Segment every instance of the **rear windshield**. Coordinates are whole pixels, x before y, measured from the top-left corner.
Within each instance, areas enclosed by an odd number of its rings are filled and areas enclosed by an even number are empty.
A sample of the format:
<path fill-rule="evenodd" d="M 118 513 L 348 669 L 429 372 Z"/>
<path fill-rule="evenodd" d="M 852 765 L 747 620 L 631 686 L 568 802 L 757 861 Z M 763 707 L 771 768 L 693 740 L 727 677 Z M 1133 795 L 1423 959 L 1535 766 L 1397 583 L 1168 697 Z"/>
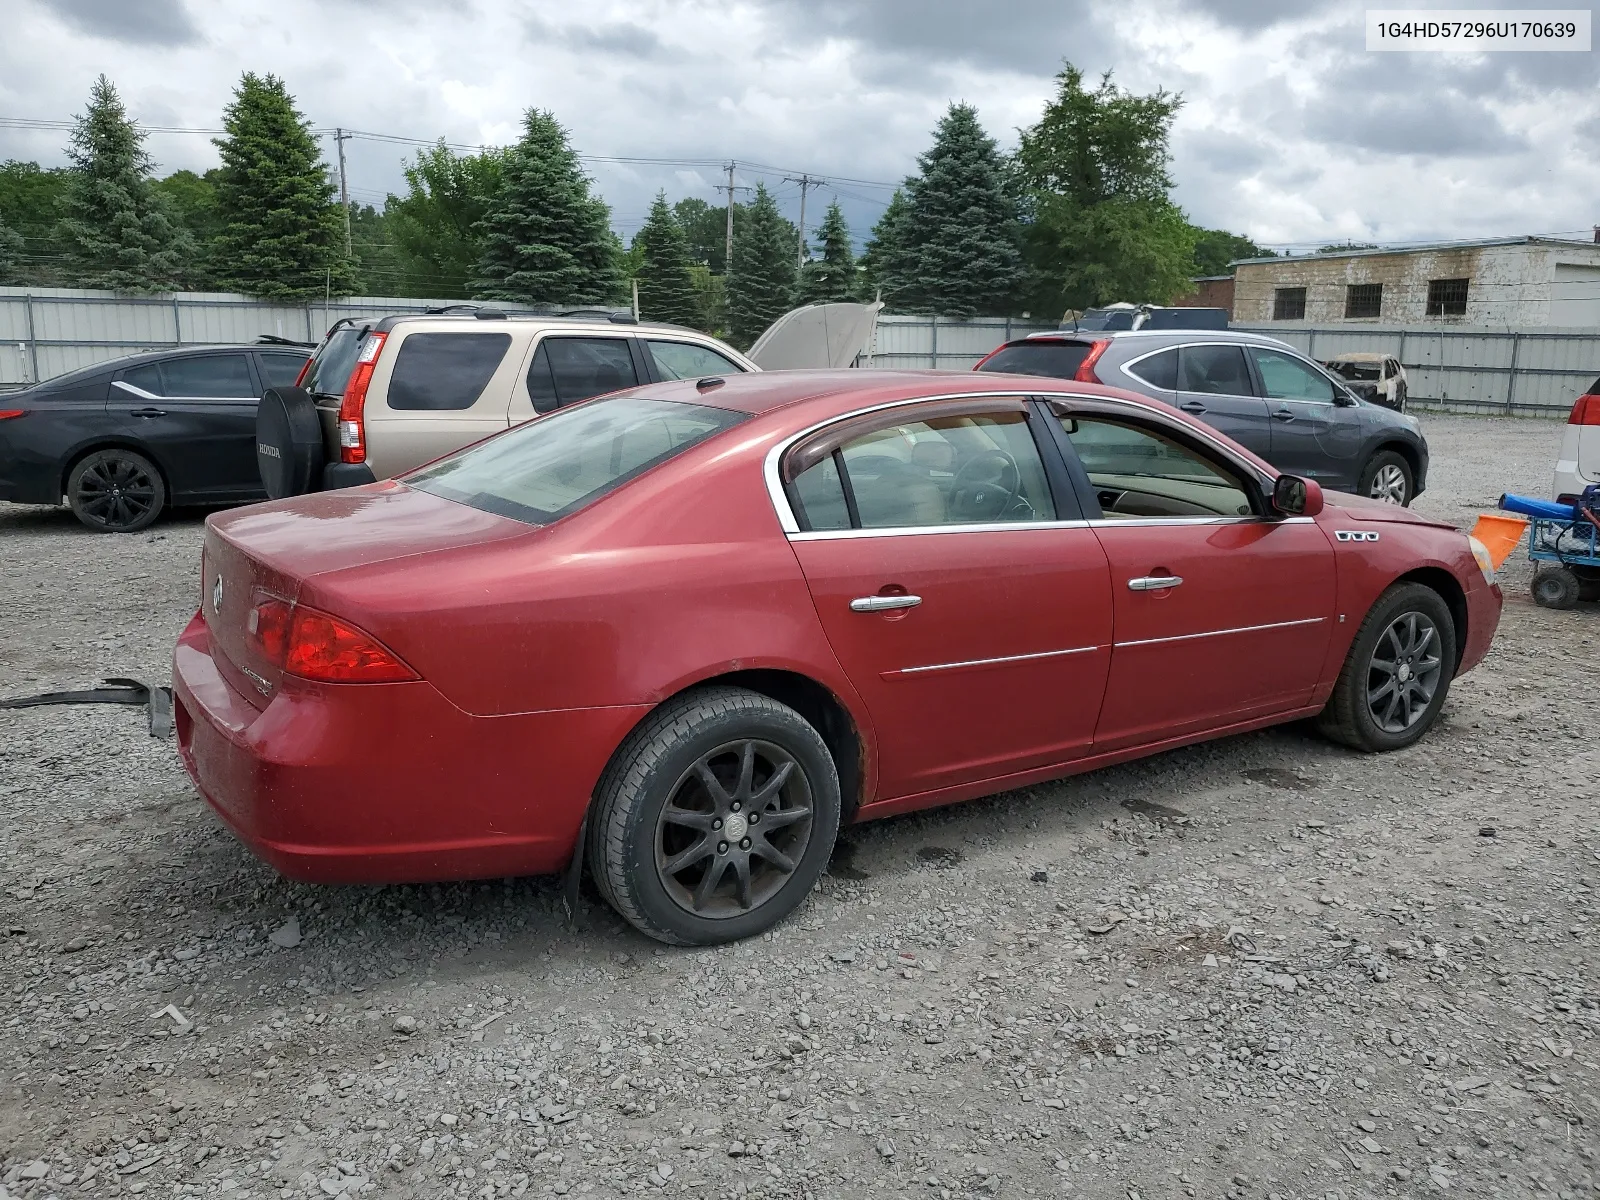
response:
<path fill-rule="evenodd" d="M 748 414 L 717 408 L 634 397 L 600 398 L 524 424 L 408 477 L 405 482 L 417 489 L 493 513 L 534 524 L 547 524 L 578 510 L 636 476 L 744 420 Z"/>
<path fill-rule="evenodd" d="M 1036 340 L 1015 343 L 1004 347 L 977 369 L 986 372 L 1003 372 L 1068 379 L 1073 378 L 1090 351 L 1092 343 L 1069 341 L 1054 341 Z"/>
<path fill-rule="evenodd" d="M 351 326 L 341 326 L 331 332 L 316 352 L 303 384 L 306 390 L 317 395 L 342 396 L 355 363 L 364 330 Z"/>
<path fill-rule="evenodd" d="M 1380 379 L 1380 365 L 1369 363 L 1340 361 L 1336 360 L 1328 364 L 1331 369 L 1346 380 L 1357 381 L 1375 381 Z"/>

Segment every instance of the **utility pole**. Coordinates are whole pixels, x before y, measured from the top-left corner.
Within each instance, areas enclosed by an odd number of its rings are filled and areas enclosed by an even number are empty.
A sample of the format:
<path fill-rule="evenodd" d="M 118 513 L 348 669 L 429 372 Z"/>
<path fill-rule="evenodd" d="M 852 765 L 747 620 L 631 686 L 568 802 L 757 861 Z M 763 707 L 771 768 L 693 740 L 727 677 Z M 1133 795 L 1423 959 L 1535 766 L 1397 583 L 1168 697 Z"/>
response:
<path fill-rule="evenodd" d="M 725 275 L 730 271 L 731 265 L 733 234 L 733 195 L 735 191 L 752 191 L 748 186 L 735 186 L 735 163 L 731 160 L 726 166 L 728 181 L 726 185 L 718 185 L 716 190 L 726 191 L 728 199 L 726 217 L 725 256 Z"/>
<path fill-rule="evenodd" d="M 346 251 L 347 258 L 352 256 L 351 218 L 347 180 L 344 143 L 348 135 L 340 128 L 336 128 L 335 134 L 338 150 L 338 166 L 341 200 L 344 216 Z"/>
<path fill-rule="evenodd" d="M 797 182 L 801 187 L 799 218 L 799 233 L 797 251 L 797 268 L 803 269 L 805 261 L 805 212 L 807 191 L 809 187 L 824 184 L 826 180 L 810 176 L 804 172 L 800 177 L 784 176 L 785 182 Z"/>

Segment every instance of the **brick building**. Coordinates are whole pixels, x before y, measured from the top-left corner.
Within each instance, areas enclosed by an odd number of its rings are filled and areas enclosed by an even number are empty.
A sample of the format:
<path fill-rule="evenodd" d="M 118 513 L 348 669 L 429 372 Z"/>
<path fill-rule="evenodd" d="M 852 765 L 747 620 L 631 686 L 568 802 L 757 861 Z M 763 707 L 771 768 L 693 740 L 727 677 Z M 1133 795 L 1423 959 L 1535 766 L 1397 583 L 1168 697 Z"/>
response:
<path fill-rule="evenodd" d="M 1533 237 L 1502 238 L 1371 250 L 1355 249 L 1309 255 L 1242 260 L 1234 263 L 1233 321 L 1247 327 L 1285 321 L 1317 326 L 1357 323 L 1417 326 L 1431 323 L 1522 328 L 1547 326 L 1561 328 L 1600 327 L 1600 233 L 1595 242 Z"/>
<path fill-rule="evenodd" d="M 1191 280 L 1197 291 L 1172 299 L 1171 304 L 1176 307 L 1195 307 L 1220 308 L 1232 315 L 1234 298 L 1235 280 L 1233 275 L 1198 277 Z"/>

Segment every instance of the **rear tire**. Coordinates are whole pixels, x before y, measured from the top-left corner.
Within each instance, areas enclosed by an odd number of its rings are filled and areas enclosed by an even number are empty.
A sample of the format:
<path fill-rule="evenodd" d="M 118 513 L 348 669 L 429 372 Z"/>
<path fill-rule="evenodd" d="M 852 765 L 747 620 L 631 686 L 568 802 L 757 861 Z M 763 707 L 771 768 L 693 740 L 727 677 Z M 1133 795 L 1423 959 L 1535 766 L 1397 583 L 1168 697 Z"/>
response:
<path fill-rule="evenodd" d="M 1437 592 L 1421 583 L 1399 583 L 1384 592 L 1366 616 L 1352 644 L 1329 701 L 1317 720 L 1320 731 L 1331 739 L 1367 752 L 1394 751 L 1415 743 L 1431 728 L 1444 704 L 1457 659 L 1455 626 L 1449 609 Z"/>
<path fill-rule="evenodd" d="M 835 764 L 819 732 L 794 710 L 758 693 L 731 687 L 711 687 L 687 693 L 661 706 L 623 743 L 600 782 L 590 816 L 587 852 L 590 871 L 604 897 L 623 918 L 646 935 L 674 945 L 710 945 L 749 937 L 773 927 L 805 900 L 831 858 L 840 819 L 840 788 Z"/>
<path fill-rule="evenodd" d="M 1372 457 L 1361 472 L 1358 490 L 1361 495 L 1384 502 L 1407 507 L 1414 497 L 1414 480 L 1411 466 L 1403 456 L 1395 451 L 1385 449 Z"/>
<path fill-rule="evenodd" d="M 66 490 L 68 504 L 74 514 L 87 528 L 99 533 L 131 533 L 144 529 L 159 517 L 166 503 L 166 488 L 160 472 L 148 458 L 132 450 L 116 447 L 91 453 L 78 462 L 69 473 Z"/>
<path fill-rule="evenodd" d="M 1530 590 L 1535 603 L 1542 607 L 1558 610 L 1571 610 L 1582 597 L 1583 587 L 1577 575 L 1570 569 L 1564 566 L 1542 567 L 1534 573 Z"/>

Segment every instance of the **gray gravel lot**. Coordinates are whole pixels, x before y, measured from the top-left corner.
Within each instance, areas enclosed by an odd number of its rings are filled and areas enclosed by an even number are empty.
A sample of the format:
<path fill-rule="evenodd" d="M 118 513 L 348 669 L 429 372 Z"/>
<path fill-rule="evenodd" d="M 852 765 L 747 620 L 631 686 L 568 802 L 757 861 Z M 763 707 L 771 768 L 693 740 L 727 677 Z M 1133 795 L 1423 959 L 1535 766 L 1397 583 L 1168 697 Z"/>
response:
<path fill-rule="evenodd" d="M 815 898 L 774 934 L 719 951 L 670 951 L 636 936 L 592 899 L 574 930 L 548 879 L 427 887 L 320 888 L 287 883 L 246 855 L 193 795 L 171 744 L 146 737 L 141 711 L 96 707 L 0 711 L 0 1196 L 497 1197 L 510 1195 L 1171 1197 L 1588 1196 L 1600 1194 L 1597 944 L 1600 610 L 1553 613 L 1532 606 L 1522 558 L 1504 571 L 1508 608 L 1489 662 L 1454 688 L 1440 728 L 1411 751 L 1361 757 L 1294 727 L 1226 740 L 1069 781 L 854 829 Z M 0 505 L 0 695 L 91 685 L 107 674 L 166 680 L 169 648 L 196 605 L 200 519 L 190 514 L 131 537 L 93 536 L 63 512 Z M 1431 416 L 1432 486 L 1418 508 L 1466 525 L 1504 489 L 1545 495 L 1561 430 L 1553 423 Z"/>

